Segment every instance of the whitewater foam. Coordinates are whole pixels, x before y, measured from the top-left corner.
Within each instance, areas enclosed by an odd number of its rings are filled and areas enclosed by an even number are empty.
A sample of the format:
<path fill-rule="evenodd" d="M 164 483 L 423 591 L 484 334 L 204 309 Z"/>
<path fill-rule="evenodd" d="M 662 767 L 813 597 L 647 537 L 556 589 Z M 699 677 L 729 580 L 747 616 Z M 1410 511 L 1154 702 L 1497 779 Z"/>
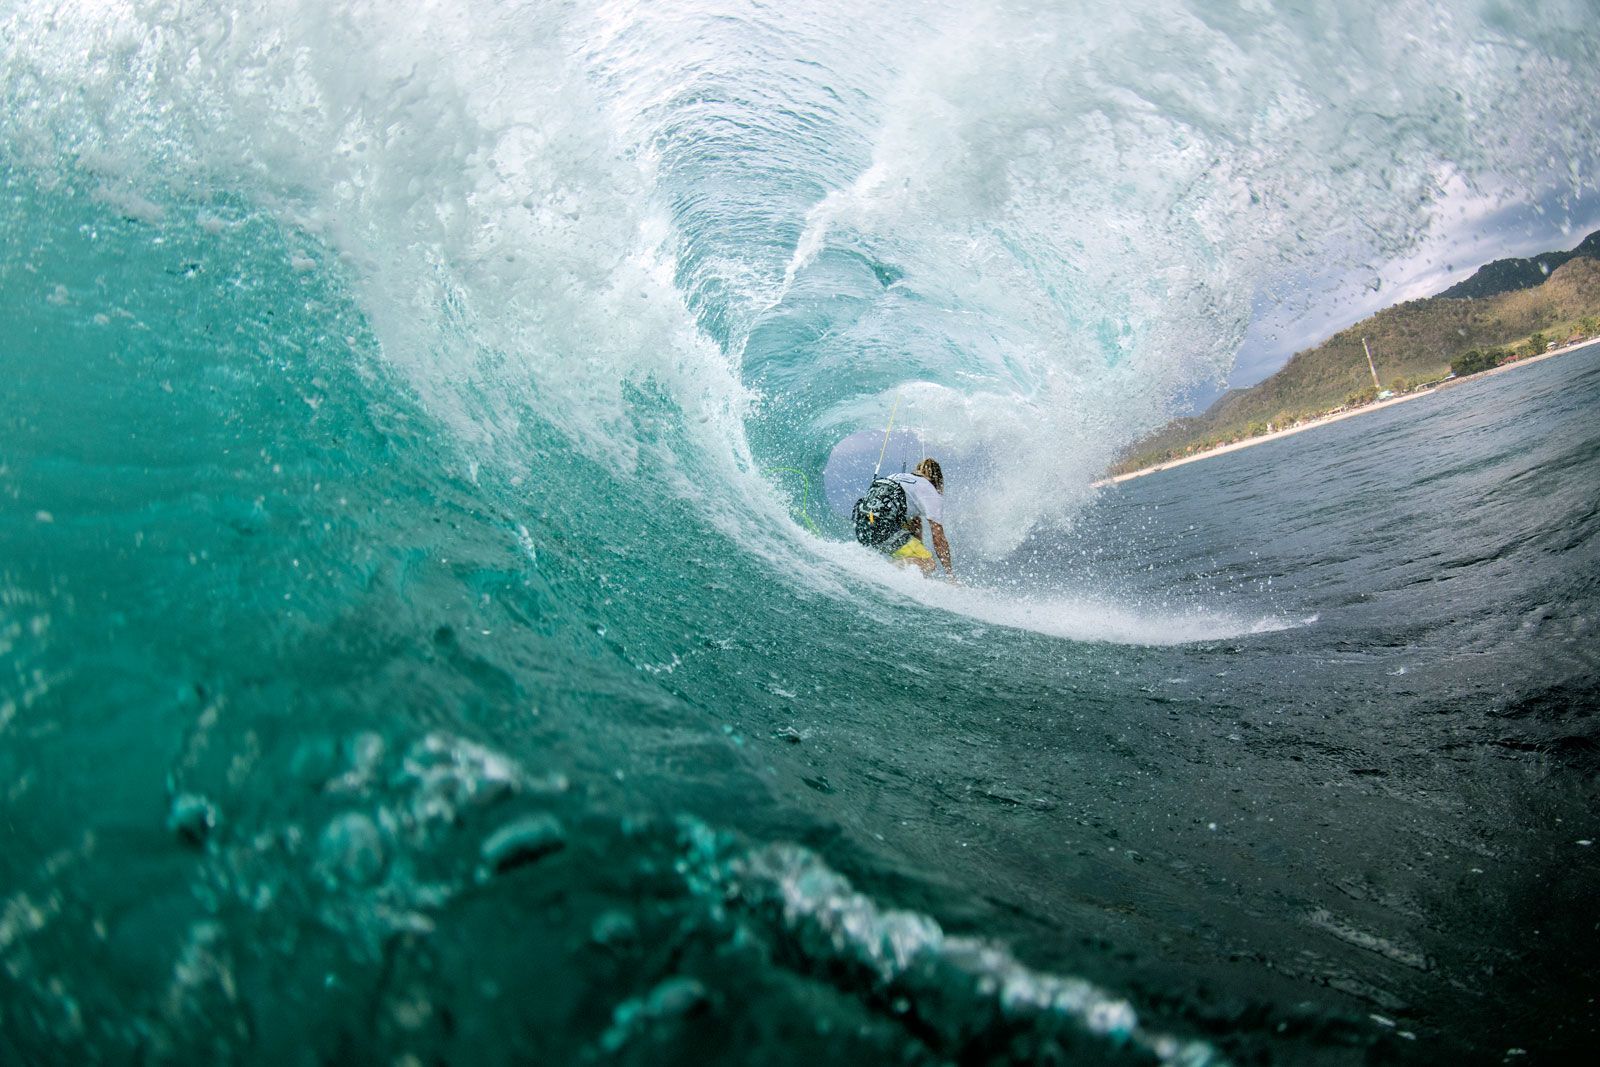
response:
<path fill-rule="evenodd" d="M 1314 623 L 1314 618 L 1291 618 L 1189 602 L 1152 605 L 1102 594 L 1046 594 L 1027 589 L 954 584 L 942 578 L 926 578 L 917 570 L 888 563 L 880 553 L 851 544 L 813 542 L 810 548 L 824 564 L 803 573 L 789 569 L 789 574 L 809 588 L 837 597 L 848 597 L 889 623 L 906 606 L 914 605 L 968 620 L 1074 641 L 1159 646 L 1223 640 L 1268 633 Z M 804 531 L 794 530 L 797 539 L 805 539 Z"/>
<path fill-rule="evenodd" d="M 61 179 L 87 173 L 120 209 L 154 227 L 217 227 L 219 196 L 273 211 L 346 270 L 386 357 L 460 441 L 464 465 L 488 455 L 526 475 L 538 465 L 514 450 L 527 415 L 557 426 L 579 452 L 631 477 L 643 448 L 664 450 L 670 492 L 703 502 L 756 498 L 737 520 L 772 510 L 755 470 L 772 463 L 819 471 L 832 444 L 902 401 L 902 424 L 948 455 L 982 457 L 982 476 L 964 488 L 964 544 L 985 556 L 1004 556 L 1034 527 L 1085 506 L 1089 484 L 1125 444 L 1161 422 L 1182 390 L 1225 376 L 1251 316 L 1252 297 L 1286 276 L 1379 259 L 1415 245 L 1448 187 L 1474 196 L 1562 182 L 1578 194 L 1600 173 L 1591 26 L 1576 7 L 1488 15 L 1424 2 L 1344 5 L 1336 13 L 1260 4 L 1246 13 L 1164 2 L 875 8 L 866 18 L 840 4 L 777 12 L 736 0 L 575 8 L 488 4 L 396 14 L 365 5 L 324 11 L 284 0 L 239 13 L 114 0 L 62 9 L 15 4 L 4 18 L 6 156 Z M 683 418 L 636 417 L 640 389 Z"/>

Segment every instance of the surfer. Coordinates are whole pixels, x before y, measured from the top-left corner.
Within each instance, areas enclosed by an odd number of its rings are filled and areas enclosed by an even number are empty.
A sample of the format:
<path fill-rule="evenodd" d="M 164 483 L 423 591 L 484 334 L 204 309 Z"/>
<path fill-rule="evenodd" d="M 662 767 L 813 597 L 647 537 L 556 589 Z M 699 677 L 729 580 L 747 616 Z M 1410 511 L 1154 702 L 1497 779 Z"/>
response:
<path fill-rule="evenodd" d="M 903 525 L 909 536 L 907 540 L 890 554 L 890 558 L 900 564 L 913 563 L 928 577 L 937 571 L 934 554 L 952 580 L 954 576 L 950 550 L 943 526 L 942 499 L 944 481 L 939 463 L 934 458 L 923 458 L 912 473 L 892 474 L 886 477 L 902 486 L 906 500 L 906 517 Z M 922 533 L 925 519 L 934 551 L 930 552 Z"/>

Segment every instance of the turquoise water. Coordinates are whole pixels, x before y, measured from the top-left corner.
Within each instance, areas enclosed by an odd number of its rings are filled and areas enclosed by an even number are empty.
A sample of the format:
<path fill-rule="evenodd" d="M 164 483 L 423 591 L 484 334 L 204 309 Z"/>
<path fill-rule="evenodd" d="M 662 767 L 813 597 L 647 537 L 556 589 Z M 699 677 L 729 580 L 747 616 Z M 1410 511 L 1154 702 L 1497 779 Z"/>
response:
<path fill-rule="evenodd" d="M 0 8 L 0 324 L 0 784 L 0 1057 L 7 1061 L 840 1062 L 1433 1062 L 1568 1053 L 1592 1041 L 1594 763 L 1598 357 L 1576 353 L 1373 415 L 1097 493 L 1088 486 L 1109 459 L 1232 359 L 1259 288 L 1295 272 L 1414 247 L 1443 188 L 1557 174 L 1577 196 L 1594 170 L 1595 29 L 1583 11 L 1481 12 L 1400 5 L 1337 14 L 1125 3 L 1064 14 L 1029 6 L 771 10 L 760 5 L 485 5 L 408 14 L 276 4 L 240 13 L 115 2 Z M 879 426 L 898 397 L 900 426 L 949 461 L 952 541 L 965 586 L 923 582 L 856 548 L 822 498 L 823 468 L 839 440 Z"/>

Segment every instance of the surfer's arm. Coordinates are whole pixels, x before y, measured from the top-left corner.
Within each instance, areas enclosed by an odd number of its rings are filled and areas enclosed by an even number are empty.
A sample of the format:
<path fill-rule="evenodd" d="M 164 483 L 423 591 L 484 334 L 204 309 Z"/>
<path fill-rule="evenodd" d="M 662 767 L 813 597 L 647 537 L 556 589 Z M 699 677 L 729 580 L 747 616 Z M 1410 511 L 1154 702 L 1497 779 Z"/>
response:
<path fill-rule="evenodd" d="M 953 569 L 951 553 L 942 525 L 929 519 L 928 524 L 930 528 L 934 551 L 947 572 L 953 577 Z"/>

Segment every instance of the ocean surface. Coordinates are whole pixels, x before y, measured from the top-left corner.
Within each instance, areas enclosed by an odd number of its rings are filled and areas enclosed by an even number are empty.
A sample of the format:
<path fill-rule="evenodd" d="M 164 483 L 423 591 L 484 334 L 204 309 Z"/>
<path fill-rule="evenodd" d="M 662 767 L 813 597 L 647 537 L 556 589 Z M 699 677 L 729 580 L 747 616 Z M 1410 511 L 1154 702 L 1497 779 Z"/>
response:
<path fill-rule="evenodd" d="M 1420 248 L 1452 195 L 1558 180 L 1555 197 L 1586 195 L 1600 166 L 1600 36 L 1591 5 L 997 4 L 526 3 L 214 5 L 109 0 L 0 7 L 0 1063 L 1536 1063 L 1568 1061 L 1595 1047 L 1600 754 L 1600 347 L 1567 355 L 1369 415 L 1098 491 L 1089 486 L 1118 452 L 1227 370 L 1260 306 L 1306 298 L 1305 280 Z M 958 587 L 894 570 L 854 543 L 821 489 L 839 442 L 882 432 L 887 416 L 945 465 Z"/>

